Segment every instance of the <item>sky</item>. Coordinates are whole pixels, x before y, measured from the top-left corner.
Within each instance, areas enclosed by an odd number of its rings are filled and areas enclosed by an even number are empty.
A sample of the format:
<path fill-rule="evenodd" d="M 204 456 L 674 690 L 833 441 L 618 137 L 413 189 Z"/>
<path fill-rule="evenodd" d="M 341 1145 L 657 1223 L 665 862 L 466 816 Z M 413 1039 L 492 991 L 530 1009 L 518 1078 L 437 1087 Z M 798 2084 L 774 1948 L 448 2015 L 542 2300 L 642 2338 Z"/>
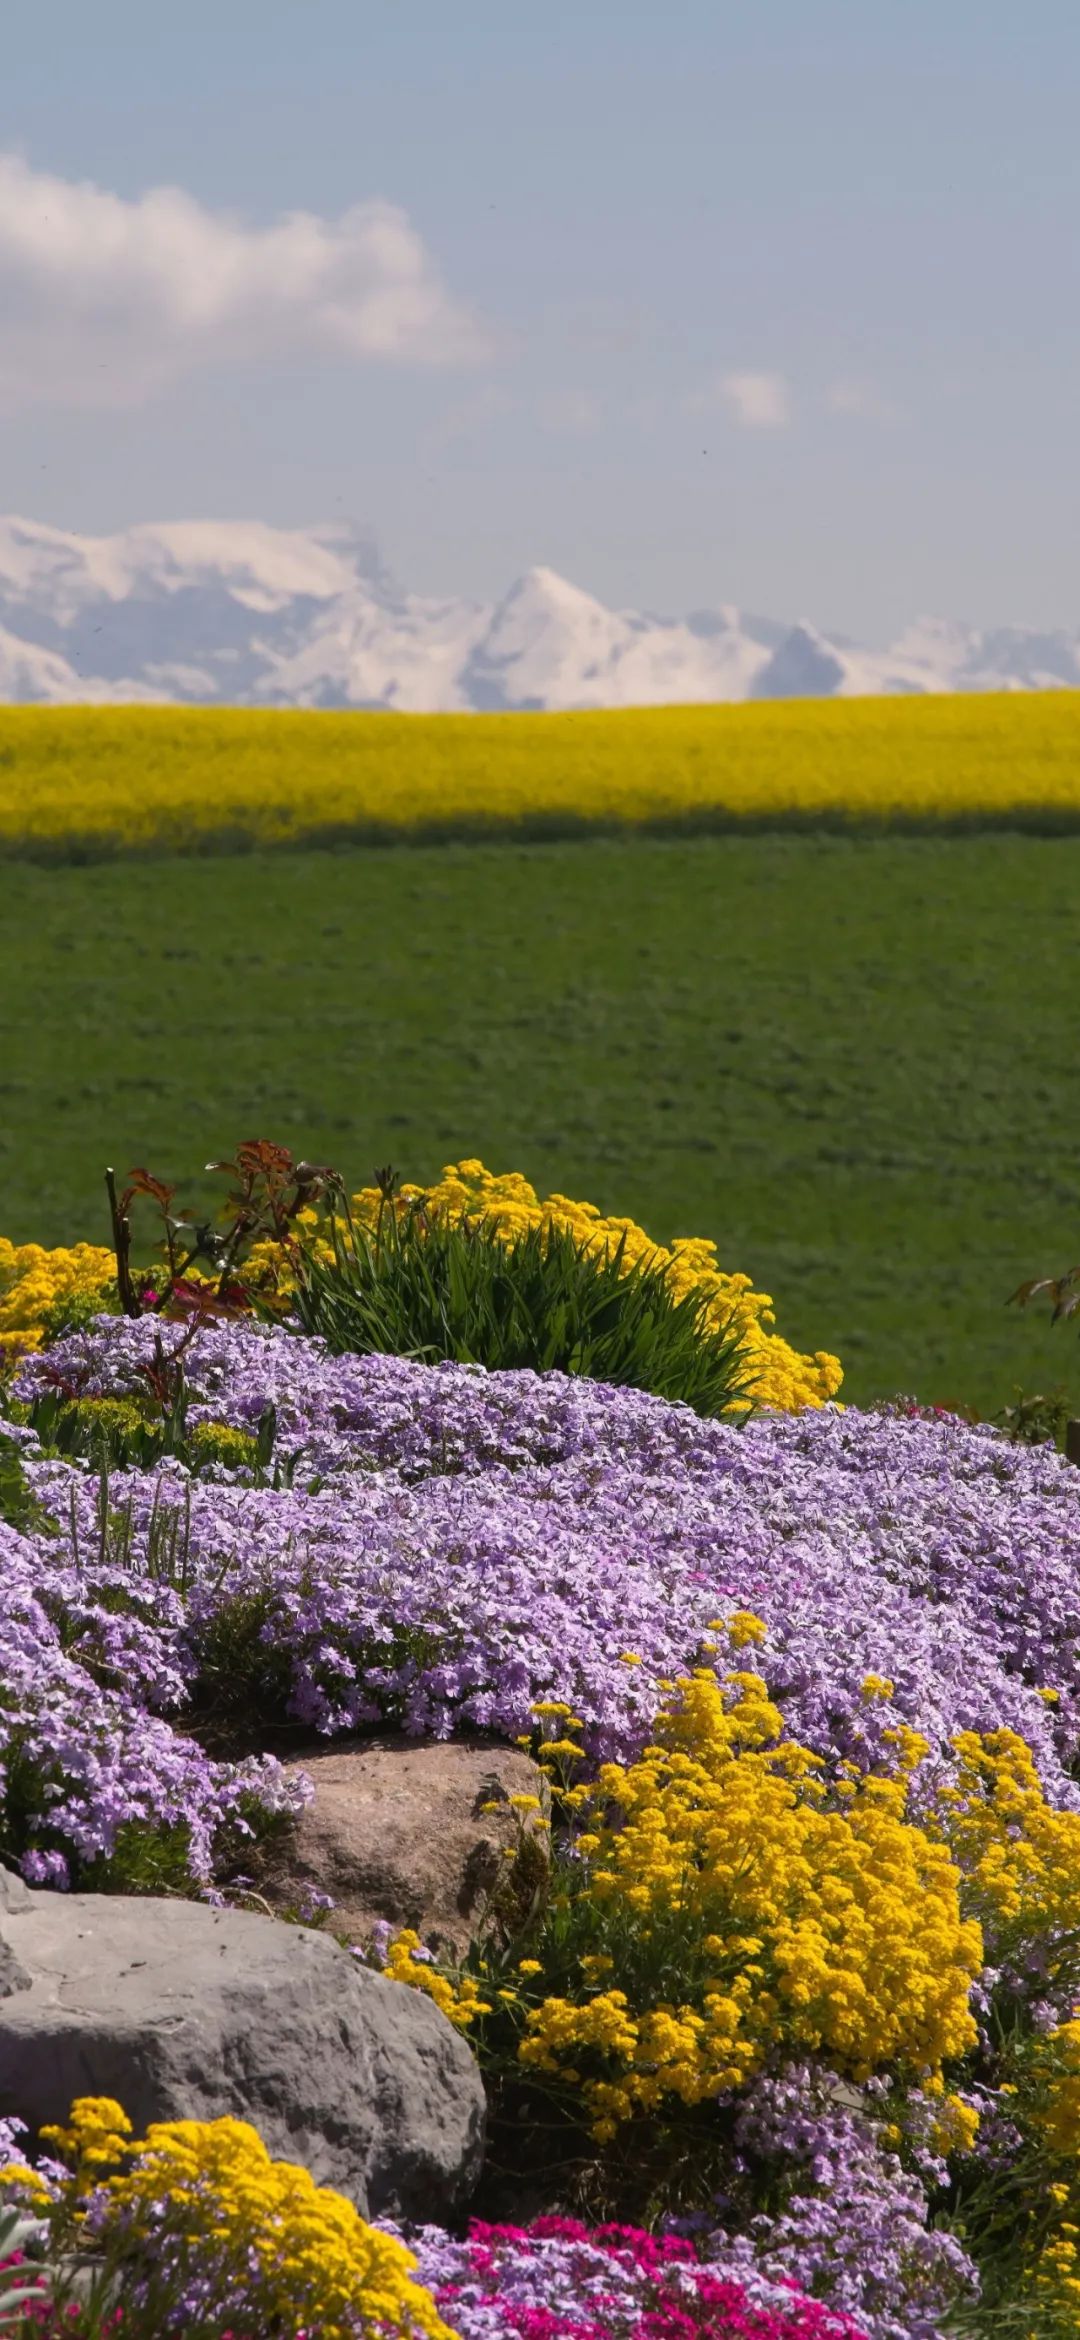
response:
<path fill-rule="evenodd" d="M 6 0 L 0 85 L 0 508 L 87 533 L 174 518 L 259 519 L 293 527 L 344 520 L 374 535 L 389 570 L 412 591 L 495 598 L 528 566 L 542 562 L 613 605 L 675 614 L 725 603 L 883 643 L 921 613 L 1044 627 L 1080 626 L 1079 11 L 1071 0 L 592 0 L 190 0 L 170 9 L 120 0 Z"/>

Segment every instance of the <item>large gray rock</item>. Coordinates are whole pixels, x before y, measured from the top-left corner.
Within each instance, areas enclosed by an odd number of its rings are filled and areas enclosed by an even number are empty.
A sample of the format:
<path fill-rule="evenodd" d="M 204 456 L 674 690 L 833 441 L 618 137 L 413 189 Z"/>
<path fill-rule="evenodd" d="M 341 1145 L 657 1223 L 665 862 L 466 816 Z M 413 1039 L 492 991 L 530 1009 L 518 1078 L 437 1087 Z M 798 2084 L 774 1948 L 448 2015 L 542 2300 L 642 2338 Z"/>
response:
<path fill-rule="evenodd" d="M 416 1929 L 429 1946 L 462 1952 L 480 1928 L 521 1835 L 512 1797 L 533 1798 L 545 1810 L 549 1791 L 544 1777 L 525 1752 L 486 1741 L 423 1742 L 392 1735 L 305 1753 L 295 1765 L 313 1780 L 315 1793 L 281 1847 L 276 1868 L 260 1888 L 275 1907 L 301 1905 L 305 1888 L 315 1887 L 333 1897 L 332 1931 L 365 1943 L 377 1919 Z M 547 1840 L 521 1813 L 533 1856 L 546 1863 Z"/>
<path fill-rule="evenodd" d="M 118 2098 L 139 2132 L 154 2119 L 240 2117 L 255 2125 L 272 2155 L 304 2163 L 316 2180 L 341 2190 L 364 2212 L 427 2218 L 463 2202 L 480 2172 L 485 2103 L 478 2068 L 465 2041 L 424 1995 L 360 1967 L 329 1937 L 266 1917 L 181 1901 L 31 1891 L 2 1872 L 0 1920 L 0 2115 L 21 2115 L 33 2129 L 66 2118 L 74 2096 L 101 2094 Z"/>

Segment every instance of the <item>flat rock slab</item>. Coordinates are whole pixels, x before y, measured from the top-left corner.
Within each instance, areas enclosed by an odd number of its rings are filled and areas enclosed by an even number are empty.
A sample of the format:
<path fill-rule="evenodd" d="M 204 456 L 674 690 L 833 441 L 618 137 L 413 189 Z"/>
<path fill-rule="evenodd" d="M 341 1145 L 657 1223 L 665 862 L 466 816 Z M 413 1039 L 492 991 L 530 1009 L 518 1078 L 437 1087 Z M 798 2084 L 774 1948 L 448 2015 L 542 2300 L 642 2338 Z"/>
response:
<path fill-rule="evenodd" d="M 291 1833 L 283 1865 L 263 1889 L 278 1907 L 299 1900 L 305 1887 L 314 1887 L 334 1897 L 330 1927 L 365 1942 L 377 1920 L 415 1929 L 430 1947 L 463 1951 L 474 1936 L 519 1833 L 511 1796 L 534 1797 L 546 1808 L 547 1790 L 543 1776 L 525 1752 L 486 1741 L 423 1742 L 384 1735 L 360 1744 L 307 1754 L 294 1766 L 311 1776 L 316 1793 Z"/>
<path fill-rule="evenodd" d="M 177 1900 L 33 1892 L 7 1874 L 0 1892 L 0 2116 L 20 2115 L 33 2129 L 66 2118 L 76 2095 L 108 2095 L 120 2100 L 138 2132 L 157 2119 L 239 2117 L 254 2124 L 272 2155 L 305 2164 L 317 2182 L 336 2187 L 363 2212 L 425 2219 L 452 2210 L 466 2199 L 480 2171 L 485 2099 L 478 2069 L 466 2042 L 424 1995 L 362 1968 L 328 1936 L 265 1917 Z"/>

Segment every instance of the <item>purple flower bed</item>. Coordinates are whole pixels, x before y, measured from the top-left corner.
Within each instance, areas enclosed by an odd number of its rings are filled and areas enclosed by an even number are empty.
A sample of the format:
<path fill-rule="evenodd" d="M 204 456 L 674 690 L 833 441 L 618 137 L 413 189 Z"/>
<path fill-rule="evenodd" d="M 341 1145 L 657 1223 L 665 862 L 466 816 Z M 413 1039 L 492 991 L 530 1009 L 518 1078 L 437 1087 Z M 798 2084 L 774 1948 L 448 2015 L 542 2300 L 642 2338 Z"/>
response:
<path fill-rule="evenodd" d="M 792 2280 L 859 2320 L 875 2340 L 935 2340 L 952 2304 L 979 2294 L 976 2268 L 952 2234 L 927 2227 L 930 2196 L 948 2185 L 948 2165 L 918 2134 L 933 2127 L 934 2102 L 916 2092 L 897 2105 L 914 2169 L 905 2169 L 896 2153 L 884 2149 L 869 2114 L 888 2112 L 889 2084 L 881 2079 L 869 2083 L 861 2106 L 843 2100 L 828 2072 L 803 2063 L 753 2083 L 740 2109 L 735 2130 L 741 2157 L 785 2174 L 787 2201 L 773 2217 L 755 2216 L 746 2235 L 730 2236 L 721 2231 L 707 2237 L 707 2253 L 751 2284 L 758 2277 Z"/>
<path fill-rule="evenodd" d="M 177 1840 L 177 1869 L 202 1885 L 210 1882 L 217 1848 L 250 1833 L 252 1818 L 296 1811 L 306 1789 L 269 1757 L 233 1764 L 214 1763 L 152 1711 L 154 1702 L 173 1707 L 185 1697 L 183 1685 L 162 1659 L 162 1641 L 143 1615 L 108 1618 L 100 1611 L 101 1634 L 113 1651 L 118 1683 L 129 1676 L 127 1689 L 104 1685 L 85 1661 L 96 1604 L 84 1601 L 75 1570 L 50 1568 L 52 1538 L 21 1536 L 0 1523 L 0 1785 L 12 1834 L 26 1813 L 32 1842 L 22 1859 L 23 1873 L 32 1884 L 67 1886 L 72 1857 L 83 1867 L 112 1860 L 123 1835 Z"/>
<path fill-rule="evenodd" d="M 584 1717 L 592 1755 L 630 1755 L 646 1738 L 666 1678 L 700 1660 L 716 1617 L 749 1608 L 767 1622 L 768 1642 L 752 1651 L 793 1731 L 824 1756 L 876 1762 L 898 1713 L 943 1752 L 954 1730 L 1013 1727 L 1033 1745 L 1049 1792 L 1069 1802 L 1080 1711 L 1080 1476 L 1050 1451 L 1022 1450 L 966 1425 L 848 1411 L 762 1418 L 740 1431 L 645 1395 L 571 1380 L 378 1358 L 335 1358 L 288 1332 L 231 1325 L 202 1333 L 186 1354 L 191 1418 L 250 1428 L 269 1402 L 279 1409 L 278 1455 L 302 1452 L 292 1488 L 273 1491 L 224 1472 L 192 1483 L 172 1465 L 113 1478 L 109 1501 L 132 1508 L 132 1550 L 122 1571 L 96 1557 L 95 1485 L 71 1465 L 30 1465 L 36 1489 L 62 1523 L 59 1538 L 36 1539 L 36 1566 L 74 1645 L 157 1710 L 172 1708 L 197 1678 L 225 1620 L 246 1616 L 257 1639 L 256 1666 L 276 1713 L 332 1734 L 390 1714 L 412 1732 L 445 1736 L 461 1723 L 513 1737 L 527 1728 L 536 1696 L 563 1697 Z M 71 1390 L 120 1395 L 135 1387 L 154 1329 L 109 1320 L 22 1367 L 25 1394 L 60 1376 Z M 154 1510 L 183 1509 L 184 1586 L 147 1576 Z M 895 1683 L 890 1704 L 860 1694 L 869 1673 Z M 73 1502 L 81 1556 L 70 1543 Z"/>
<path fill-rule="evenodd" d="M 822 1755 L 875 1763 L 898 1713 L 943 1752 L 955 1729 L 1011 1726 L 1034 1746 L 1049 1793 L 1071 1802 L 1080 1682 L 1080 1476 L 1048 1451 L 1024 1451 L 964 1425 L 849 1411 L 763 1418 L 740 1431 L 647 1396 L 566 1379 L 327 1354 L 283 1330 L 232 1326 L 202 1332 L 185 1355 L 191 1417 L 250 1428 L 270 1402 L 279 1410 L 278 1455 L 301 1454 L 293 1487 L 274 1490 L 224 1472 L 192 1481 L 176 1464 L 112 1477 L 109 1507 L 129 1519 L 127 1538 L 100 1537 L 97 1481 L 79 1465 L 31 1460 L 28 1473 L 58 1532 L 6 1536 L 0 1651 L 3 1739 L 47 1785 L 33 1810 L 32 1844 L 88 1859 L 107 1854 L 124 1819 L 190 1829 L 193 1875 L 208 1877 L 215 1835 L 248 1795 L 273 1812 L 285 1796 L 277 1766 L 216 1767 L 157 1718 L 182 1712 L 223 1643 L 242 1652 L 263 1717 L 337 1733 L 388 1716 L 412 1732 L 445 1737 L 461 1724 L 512 1737 L 528 1729 L 534 1698 L 563 1697 L 583 1716 L 593 1757 L 634 1754 L 647 1736 L 667 1678 L 702 1660 L 716 1617 L 749 1608 L 766 1620 L 769 1640 L 752 1653 L 796 1734 Z M 108 1319 L 22 1367 L 20 1394 L 57 1383 L 87 1395 L 134 1390 L 155 1328 Z M 893 1680 L 894 1701 L 866 1700 L 859 1686 L 869 1672 Z M 162 1526 L 171 1528 L 171 1559 L 162 1565 Z"/>

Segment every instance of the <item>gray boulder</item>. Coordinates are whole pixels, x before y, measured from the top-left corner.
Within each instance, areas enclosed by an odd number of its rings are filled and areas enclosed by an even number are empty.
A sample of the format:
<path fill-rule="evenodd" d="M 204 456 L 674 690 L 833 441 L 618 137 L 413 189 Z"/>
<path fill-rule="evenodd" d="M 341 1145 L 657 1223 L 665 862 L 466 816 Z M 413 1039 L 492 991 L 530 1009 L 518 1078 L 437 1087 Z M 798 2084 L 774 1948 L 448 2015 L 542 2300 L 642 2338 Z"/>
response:
<path fill-rule="evenodd" d="M 106 2095 L 119 2099 L 139 2133 L 150 2120 L 231 2116 L 251 2121 L 274 2157 L 294 2160 L 350 2198 L 362 2212 L 424 2219 L 452 2210 L 466 2199 L 480 2171 L 485 2101 L 478 2068 L 464 2039 L 424 1995 L 361 1967 L 328 1936 L 258 1915 L 172 1900 L 31 1891 L 8 1872 L 0 1872 L 0 2116 L 20 2115 L 32 2128 L 65 2119 L 76 2095 Z"/>

